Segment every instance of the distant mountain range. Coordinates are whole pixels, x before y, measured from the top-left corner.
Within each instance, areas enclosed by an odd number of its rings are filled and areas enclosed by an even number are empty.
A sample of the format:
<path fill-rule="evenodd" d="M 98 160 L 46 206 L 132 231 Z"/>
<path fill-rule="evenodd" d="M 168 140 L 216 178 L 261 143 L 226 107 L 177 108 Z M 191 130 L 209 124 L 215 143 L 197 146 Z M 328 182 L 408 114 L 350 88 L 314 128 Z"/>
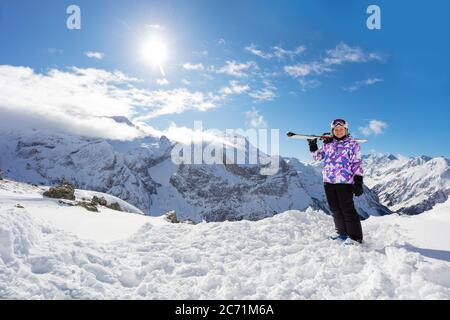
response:
<path fill-rule="evenodd" d="M 255 220 L 270 216 L 290 209 L 303 210 L 309 207 L 329 212 L 324 193 L 320 169 L 316 165 L 304 164 L 293 158 L 280 158 L 280 168 L 277 174 L 269 176 L 260 175 L 261 165 L 218 164 L 214 165 L 174 164 L 171 159 L 171 151 L 177 143 L 165 137 L 148 136 L 130 141 L 114 141 L 96 138 L 90 138 L 62 133 L 47 133 L 37 130 L 26 132 L 3 132 L 0 137 L 0 167 L 8 178 L 27 183 L 53 185 L 63 181 L 71 182 L 78 188 L 104 192 L 123 199 L 150 215 L 159 215 L 174 209 L 180 219 L 190 219 L 194 221 L 216 221 L 250 219 Z M 381 203 L 375 193 L 367 188 L 363 197 L 356 198 L 356 205 L 359 213 L 364 219 L 371 215 L 384 215 L 392 212 Z M 115 120 L 132 125 L 126 118 L 119 118 Z"/>
<path fill-rule="evenodd" d="M 291 209 L 304 210 L 309 207 L 329 212 L 323 189 L 320 163 L 305 164 L 294 158 L 279 158 L 280 169 L 275 175 L 267 176 L 259 174 L 263 165 L 213 164 L 174 164 L 171 159 L 171 152 L 177 143 L 164 136 L 147 136 L 130 141 L 115 141 L 98 138 L 92 138 L 62 133 L 52 133 L 33 130 L 3 132 L 0 137 L 0 167 L 8 178 L 28 183 L 54 185 L 63 181 L 71 182 L 78 188 L 105 192 L 131 203 L 149 215 L 160 215 L 173 209 L 181 219 L 216 221 L 248 219 L 256 220 Z M 409 214 L 417 214 L 430 209 L 437 203 L 445 202 L 450 192 L 450 178 L 449 159 L 441 157 L 433 158 L 424 156 L 411 158 L 391 155 L 372 154 L 364 156 L 365 182 L 365 195 L 354 199 L 359 213 L 364 218 L 373 215 L 383 215 L 398 212 Z M 114 121 L 134 126 L 126 117 L 114 117 Z"/>

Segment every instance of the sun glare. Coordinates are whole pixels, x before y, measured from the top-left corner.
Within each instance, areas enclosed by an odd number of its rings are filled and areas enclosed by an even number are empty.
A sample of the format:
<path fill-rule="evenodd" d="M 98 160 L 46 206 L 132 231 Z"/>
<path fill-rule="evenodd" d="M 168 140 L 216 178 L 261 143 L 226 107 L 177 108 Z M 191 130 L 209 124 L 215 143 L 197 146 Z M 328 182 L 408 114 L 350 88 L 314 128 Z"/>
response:
<path fill-rule="evenodd" d="M 153 36 L 142 43 L 141 50 L 141 54 L 144 61 L 149 65 L 158 67 L 163 75 L 165 75 L 164 72 L 163 65 L 166 61 L 168 57 L 168 52 L 166 43 L 160 38 L 156 36 Z"/>

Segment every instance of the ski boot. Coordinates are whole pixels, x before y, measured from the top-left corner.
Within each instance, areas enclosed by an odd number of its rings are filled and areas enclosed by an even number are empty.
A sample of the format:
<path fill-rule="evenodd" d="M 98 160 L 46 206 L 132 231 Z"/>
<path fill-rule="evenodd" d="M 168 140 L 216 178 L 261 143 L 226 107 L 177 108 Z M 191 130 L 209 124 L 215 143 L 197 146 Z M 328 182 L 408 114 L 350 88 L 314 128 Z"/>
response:
<path fill-rule="evenodd" d="M 348 246 L 358 246 L 362 245 L 362 240 L 359 241 L 351 239 L 349 236 L 343 243 L 343 245 Z"/>
<path fill-rule="evenodd" d="M 330 240 L 339 240 L 344 241 L 349 237 L 345 234 L 342 234 L 336 233 L 331 235 L 327 238 Z"/>

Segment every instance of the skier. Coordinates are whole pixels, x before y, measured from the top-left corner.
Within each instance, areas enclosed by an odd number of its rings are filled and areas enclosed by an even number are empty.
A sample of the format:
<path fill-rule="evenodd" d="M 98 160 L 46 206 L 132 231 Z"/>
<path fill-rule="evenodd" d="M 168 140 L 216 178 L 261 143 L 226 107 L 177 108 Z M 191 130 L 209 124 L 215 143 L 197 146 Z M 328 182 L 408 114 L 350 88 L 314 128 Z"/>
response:
<path fill-rule="evenodd" d="M 308 139 L 309 147 L 315 161 L 324 160 L 323 176 L 324 186 L 327 199 L 334 221 L 336 233 L 329 238 L 333 240 L 343 240 L 345 244 L 353 245 L 362 243 L 363 236 L 360 218 L 354 206 L 353 195 L 359 196 L 363 194 L 363 174 L 362 161 L 360 151 L 360 145 L 348 134 L 348 123 L 343 119 L 336 119 L 331 124 L 331 132 L 332 136 L 329 138 L 320 138 L 323 142 L 323 146 L 319 149 L 317 145 L 317 139 Z"/>

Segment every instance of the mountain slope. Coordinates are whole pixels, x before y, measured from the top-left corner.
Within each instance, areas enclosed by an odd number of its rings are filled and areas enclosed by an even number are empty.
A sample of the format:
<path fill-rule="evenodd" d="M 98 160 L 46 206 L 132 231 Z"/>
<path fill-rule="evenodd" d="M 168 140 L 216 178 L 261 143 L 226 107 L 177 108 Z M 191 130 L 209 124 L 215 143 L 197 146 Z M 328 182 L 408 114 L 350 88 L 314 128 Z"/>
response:
<path fill-rule="evenodd" d="M 13 187 L 3 187 L 0 191 L 0 299 L 450 299 L 450 262 L 429 257 L 425 251 L 412 250 L 413 246 L 405 241 L 415 237 L 414 233 L 402 233 L 408 228 L 402 228 L 403 217 L 372 217 L 362 223 L 367 242 L 361 247 L 347 247 L 325 238 L 334 229 L 331 217 L 320 211 L 288 211 L 264 220 L 191 224 L 171 224 L 159 218 L 127 213 L 117 213 L 124 216 L 123 225 L 135 224 L 126 220 L 139 217 L 139 229 L 124 238 L 100 242 L 72 225 L 64 224 L 57 226 L 53 218 L 41 215 L 42 208 L 55 206 L 54 199 L 43 199 L 38 188 L 15 183 Z M 77 212 L 69 212 L 66 207 L 60 207 L 59 214 L 65 217 L 77 213 L 82 221 L 101 219 L 102 223 L 96 223 L 99 234 L 109 233 L 114 218 L 105 211 L 95 215 L 78 206 Z M 443 243 L 449 243 L 447 232 Z M 18 201 L 24 208 L 16 207 Z M 419 240 L 415 245 L 423 247 Z M 19 198 L 11 200 L 13 194 Z"/>
<path fill-rule="evenodd" d="M 398 156 L 378 154 L 371 154 L 364 157 L 364 162 L 366 173 L 365 183 L 377 194 L 381 202 L 392 210 L 408 214 L 419 214 L 434 207 L 436 204 L 445 202 L 448 198 L 450 194 L 450 160 L 443 157 L 439 157 L 433 158 L 425 156 L 408 158 Z"/>

